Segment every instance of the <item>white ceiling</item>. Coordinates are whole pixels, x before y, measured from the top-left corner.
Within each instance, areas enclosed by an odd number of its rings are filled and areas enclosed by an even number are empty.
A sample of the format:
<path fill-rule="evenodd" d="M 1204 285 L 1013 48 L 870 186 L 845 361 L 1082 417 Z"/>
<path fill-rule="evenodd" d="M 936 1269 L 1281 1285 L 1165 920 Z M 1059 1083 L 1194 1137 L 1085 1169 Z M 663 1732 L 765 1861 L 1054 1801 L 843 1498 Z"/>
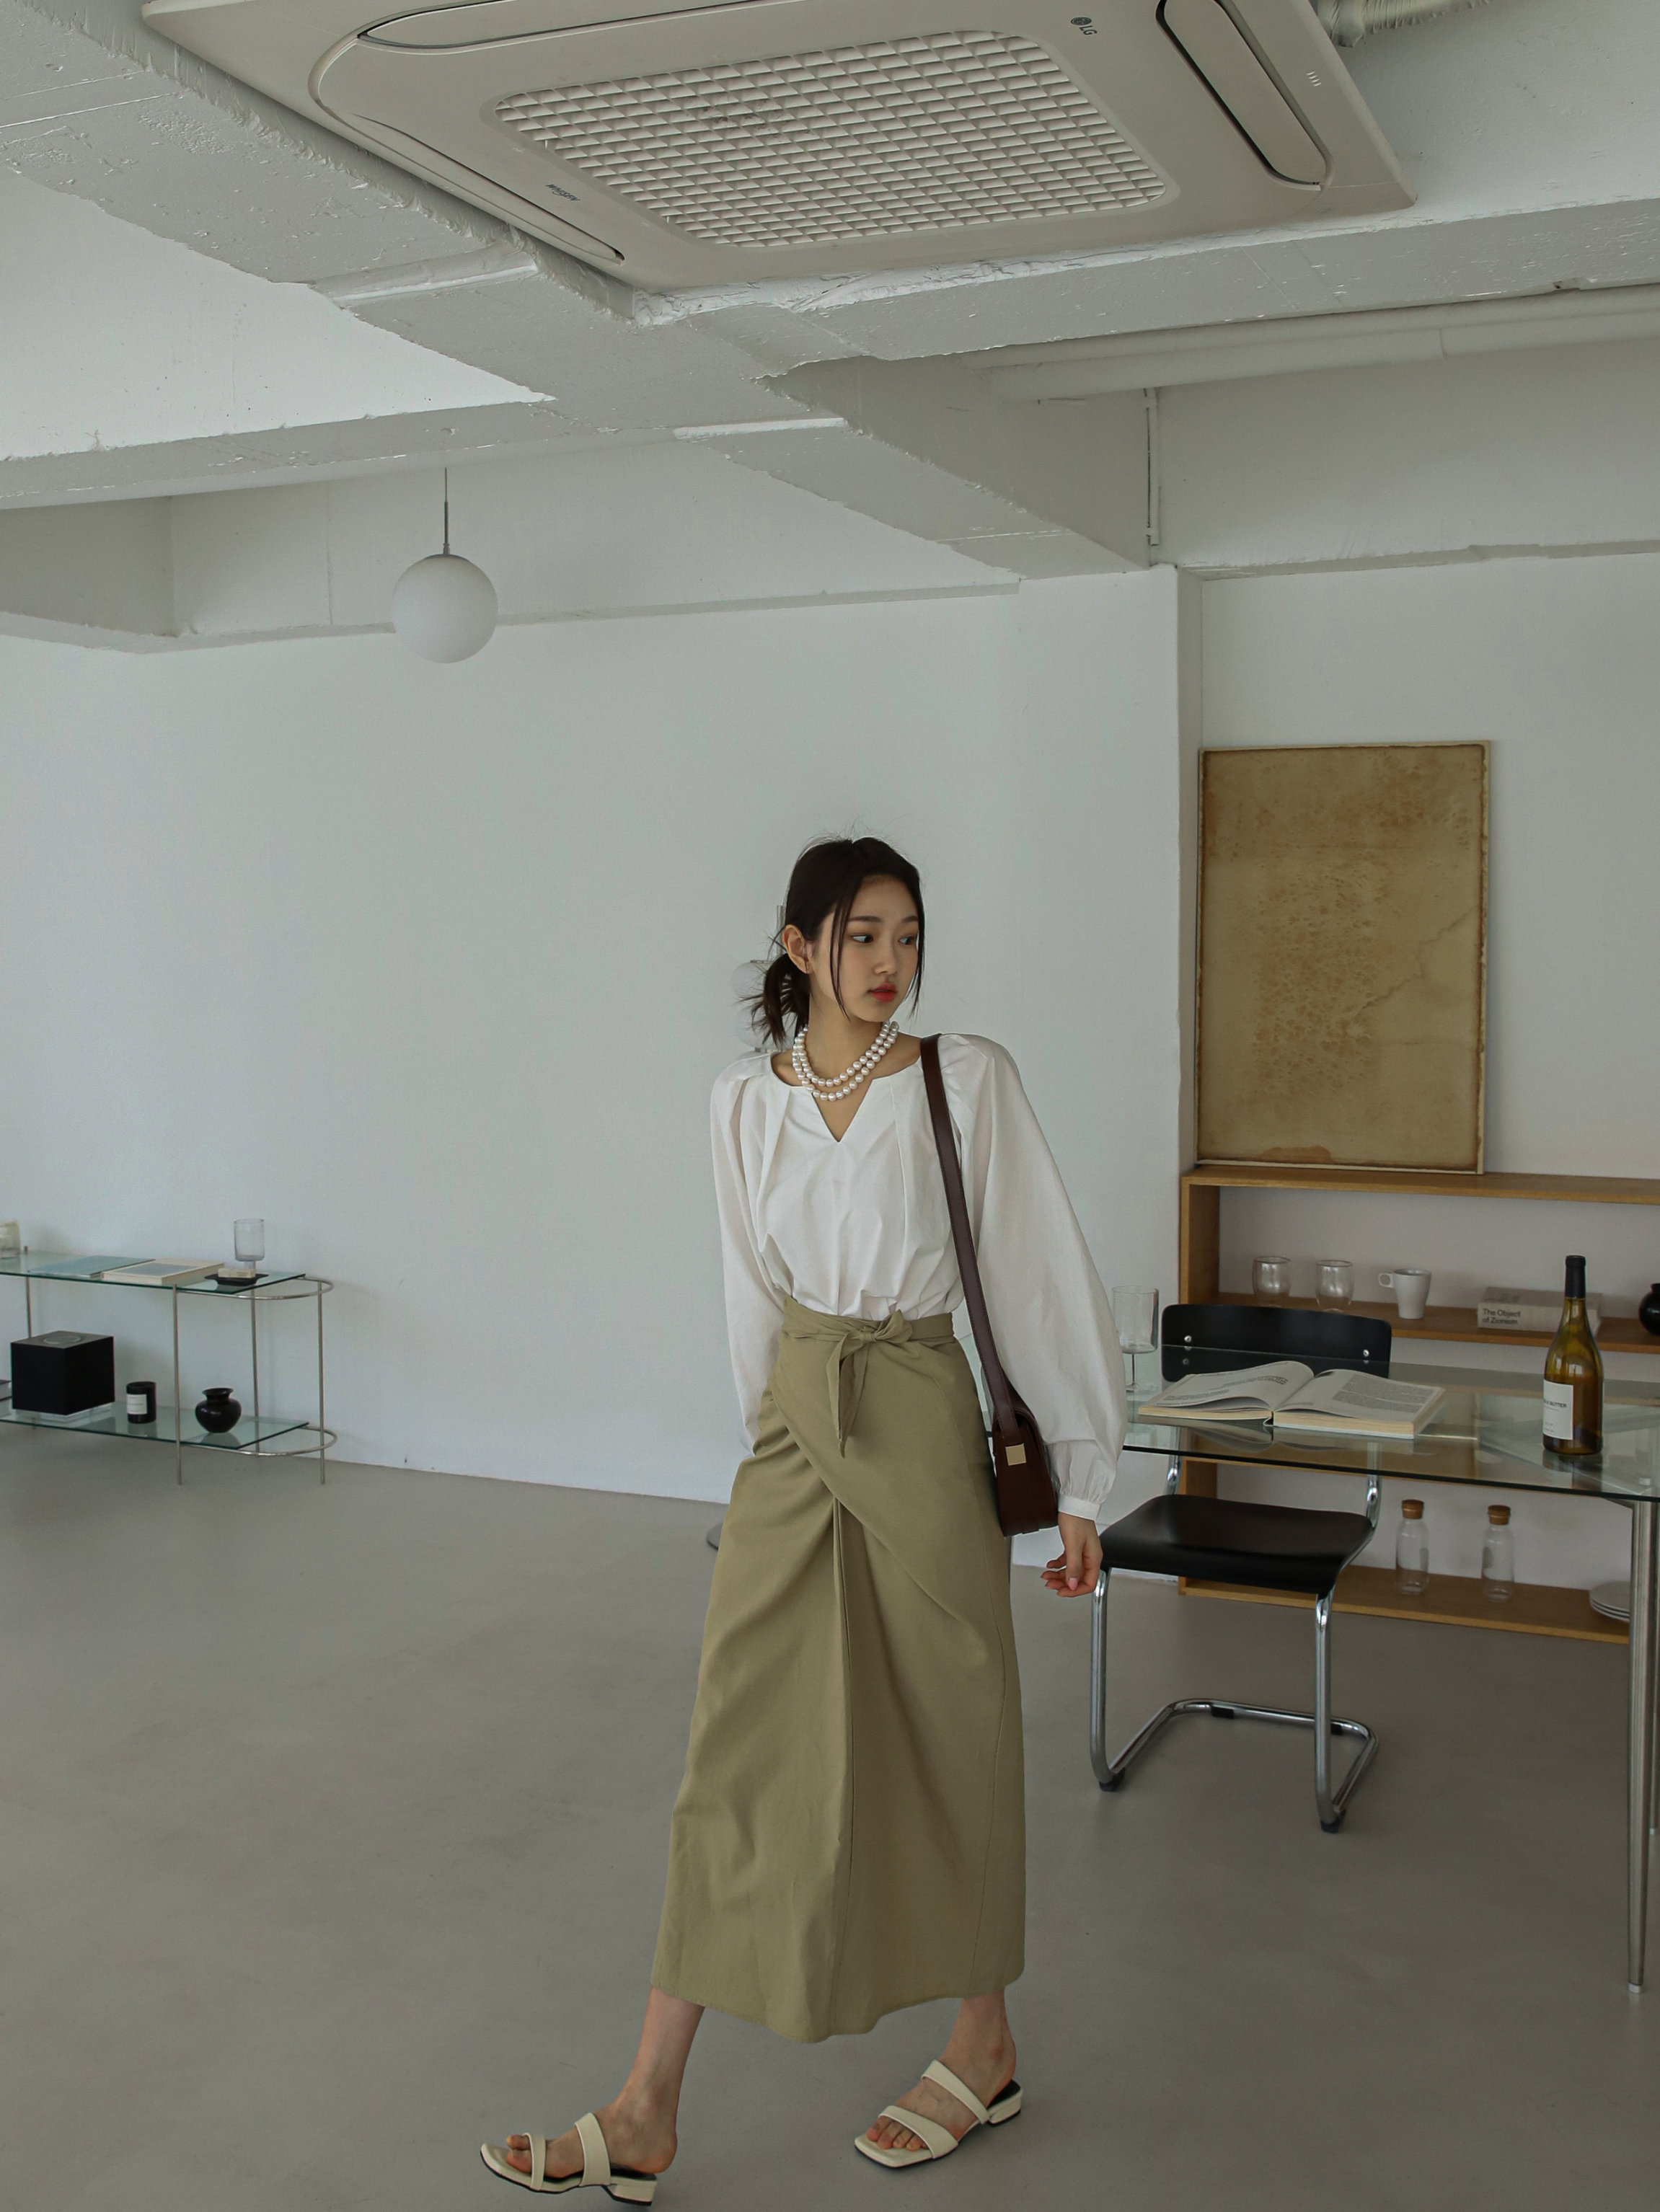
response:
<path fill-rule="evenodd" d="M 1134 333 L 1215 331 L 1206 345 L 1231 362 L 1207 413 L 1166 404 L 1156 441 L 1201 436 L 1226 530 L 1197 512 L 1191 453 L 1165 454 L 1182 500 L 1182 561 L 1225 566 L 1250 544 L 1250 470 L 1225 463 L 1233 425 L 1259 421 L 1263 360 L 1229 334 L 1262 343 L 1260 324 L 1660 282 L 1660 10 L 1649 0 L 1511 0 L 1368 41 L 1347 58 L 1418 195 L 1402 215 L 1067 258 L 639 296 L 429 190 L 195 63 L 141 25 L 137 0 L 0 0 L 0 508 L 178 497 L 402 469 L 494 465 L 506 451 L 556 462 L 615 450 L 619 513 L 642 479 L 621 453 L 694 431 L 710 465 L 745 471 L 939 549 L 946 564 L 977 563 L 987 581 L 1145 564 L 1173 550 L 1148 542 L 1149 416 L 1138 390 L 1043 404 L 993 378 Z M 1349 530 L 1352 557 L 1428 558 L 1512 541 L 1520 511 L 1488 514 L 1472 489 L 1468 510 Z M 1601 378 L 1645 435 L 1645 374 L 1607 379 L 1589 356 L 1643 354 L 1605 334 L 1565 361 L 1522 355 L 1504 385 L 1520 422 Z M 1368 414 L 1383 468 L 1402 370 L 1368 369 Z M 1341 556 L 1315 527 L 1300 551 L 1278 485 L 1268 542 L 1282 561 Z M 1328 372 L 1286 375 L 1314 421 L 1341 422 L 1344 399 Z M 1465 409 L 1470 385 L 1427 373 L 1411 386 L 1413 410 Z M 1660 537 L 1660 515 L 1627 498 L 1608 541 Z M 1592 542 L 1597 525 L 1578 510 L 1561 542 Z M 1176 348 L 1152 349 L 1155 383 Z M 1530 520 L 1526 544 L 1559 542 Z"/>

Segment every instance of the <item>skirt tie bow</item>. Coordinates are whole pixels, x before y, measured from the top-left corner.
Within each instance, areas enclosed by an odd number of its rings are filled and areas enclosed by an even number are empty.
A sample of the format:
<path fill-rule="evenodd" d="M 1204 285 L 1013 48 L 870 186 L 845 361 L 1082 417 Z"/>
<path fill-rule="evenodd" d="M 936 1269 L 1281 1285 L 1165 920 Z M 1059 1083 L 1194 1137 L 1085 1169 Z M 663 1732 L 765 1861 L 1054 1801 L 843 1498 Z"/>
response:
<path fill-rule="evenodd" d="M 827 1364 L 830 1406 L 839 1453 L 844 1454 L 846 1438 L 853 1432 L 863 1393 L 871 1349 L 878 1344 L 901 1346 L 911 1340 L 913 1325 L 903 1313 L 897 1309 L 880 1324 L 855 1323 L 836 1340 Z"/>

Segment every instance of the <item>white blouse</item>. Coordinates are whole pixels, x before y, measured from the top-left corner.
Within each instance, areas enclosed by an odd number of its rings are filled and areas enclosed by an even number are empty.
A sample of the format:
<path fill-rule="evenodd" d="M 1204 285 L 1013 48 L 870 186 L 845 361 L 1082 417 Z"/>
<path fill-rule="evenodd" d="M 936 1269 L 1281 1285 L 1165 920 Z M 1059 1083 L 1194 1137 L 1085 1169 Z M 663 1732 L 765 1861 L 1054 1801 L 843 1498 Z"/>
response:
<path fill-rule="evenodd" d="M 745 1428 L 753 1444 L 761 1398 L 775 1356 L 786 1295 L 821 1313 L 880 1321 L 897 1309 L 914 1320 L 954 1311 L 964 1298 L 921 1064 L 872 1080 L 844 1136 L 837 1142 L 808 1091 L 783 1082 L 764 1053 L 739 1060 L 716 1079 L 710 1108 L 731 1354 Z M 1112 1482 L 1127 1421 L 1122 1358 L 1108 1299 L 1013 1060 L 1000 1046 L 974 1036 L 942 1036 L 939 1053 L 989 1316 L 1002 1363 L 1031 1410 L 1049 1449 L 1061 1511 L 1096 1520 Z"/>

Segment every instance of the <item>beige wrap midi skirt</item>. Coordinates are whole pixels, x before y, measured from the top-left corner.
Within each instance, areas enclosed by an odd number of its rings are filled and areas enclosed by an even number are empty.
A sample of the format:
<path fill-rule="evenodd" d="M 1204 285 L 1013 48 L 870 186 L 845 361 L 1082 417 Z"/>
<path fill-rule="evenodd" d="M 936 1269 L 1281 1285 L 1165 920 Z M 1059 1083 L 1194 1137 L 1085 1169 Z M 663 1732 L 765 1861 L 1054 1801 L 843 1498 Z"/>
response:
<path fill-rule="evenodd" d="M 1017 1978 L 1024 1967 L 1025 1868 L 1023 1741 L 1006 1542 L 999 1527 L 977 1390 L 948 1316 L 873 1322 L 816 1314 L 789 1300 L 752 1455 L 738 1473 L 716 1559 L 684 1778 L 672 1816 L 666 1894 L 652 1978 L 654 1987 L 806 2041 L 866 2030 L 888 2012 L 933 1998 L 993 1993 Z"/>

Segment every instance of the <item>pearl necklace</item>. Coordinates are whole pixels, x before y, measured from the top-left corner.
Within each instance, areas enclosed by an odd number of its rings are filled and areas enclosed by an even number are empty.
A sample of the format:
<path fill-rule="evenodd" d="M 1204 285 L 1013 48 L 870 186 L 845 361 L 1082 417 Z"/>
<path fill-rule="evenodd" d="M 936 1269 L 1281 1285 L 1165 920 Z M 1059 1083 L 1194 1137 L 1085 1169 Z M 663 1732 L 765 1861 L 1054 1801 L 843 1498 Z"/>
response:
<path fill-rule="evenodd" d="M 901 1035 L 897 1022 L 891 1018 L 885 1022 L 874 1040 L 851 1066 L 832 1079 L 822 1078 L 812 1069 L 806 1054 L 806 1030 L 799 1031 L 791 1050 L 791 1065 L 800 1084 L 819 1101 L 830 1102 L 841 1099 L 859 1087 Z"/>

